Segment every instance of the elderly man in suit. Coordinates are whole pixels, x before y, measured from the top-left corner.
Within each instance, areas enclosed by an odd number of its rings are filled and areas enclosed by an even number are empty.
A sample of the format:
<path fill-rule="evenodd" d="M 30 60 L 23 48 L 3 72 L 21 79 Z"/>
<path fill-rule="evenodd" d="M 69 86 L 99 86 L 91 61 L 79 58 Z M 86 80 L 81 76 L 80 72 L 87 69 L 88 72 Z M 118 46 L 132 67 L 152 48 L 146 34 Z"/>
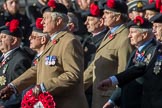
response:
<path fill-rule="evenodd" d="M 84 75 L 84 81 L 85 89 L 86 89 L 91 85 L 93 84 L 93 89 L 92 104 L 92 108 L 101 108 L 107 100 L 111 95 L 115 88 L 112 88 L 107 91 L 101 91 L 101 92 L 97 90 L 97 84 L 102 80 L 116 73 L 123 71 L 125 68 L 129 57 L 131 52 L 132 52 L 132 48 L 130 44 L 130 42 L 127 36 L 129 32 L 125 24 L 124 23 L 127 18 L 126 13 L 127 15 L 127 6 L 125 2 L 116 0 L 108 0 L 104 7 L 104 13 L 103 17 L 104 21 L 104 25 L 108 27 L 110 29 L 106 35 L 103 39 L 100 45 L 96 51 L 96 55 L 95 55 L 94 59 L 87 69 L 85 70 Z M 113 5 L 111 5 L 111 2 L 113 2 Z"/>
<path fill-rule="evenodd" d="M 148 103 L 151 102 L 151 99 L 147 99 L 150 95 L 151 97 L 151 92 L 150 92 L 153 87 L 150 88 L 149 84 L 152 85 L 151 81 L 153 81 L 154 75 L 150 75 L 159 71 L 157 70 L 159 69 L 155 69 L 155 72 L 152 73 L 152 72 L 139 78 L 135 79 L 138 76 L 142 76 L 147 70 L 148 72 L 153 69 L 154 65 L 152 67 L 152 61 L 154 57 L 157 58 L 156 53 L 157 52 L 160 45 L 154 38 L 154 34 L 152 32 L 152 24 L 147 20 L 139 16 L 137 16 L 134 20 L 129 23 L 128 25 L 130 28 L 130 32 L 128 36 L 130 38 L 131 42 L 132 45 L 136 46 L 137 50 L 134 51 L 131 56 L 128 63 L 127 69 L 125 73 L 122 73 L 116 77 L 109 77 L 111 78 L 103 81 L 99 84 L 99 88 L 105 91 L 107 87 L 104 85 L 107 84 L 112 80 L 113 84 L 120 82 L 119 86 L 123 85 L 123 83 L 128 82 L 130 82 L 121 87 L 121 90 L 117 89 L 114 93 L 111 98 L 111 100 L 117 104 L 117 102 L 120 102 L 120 107 L 123 108 L 151 108 L 161 108 L 159 107 L 151 107 L 152 105 L 149 106 Z M 110 102 L 107 102 L 103 108 L 110 108 Z M 146 102 L 145 100 L 149 101 L 148 102 L 144 104 L 140 102 Z M 146 64 L 142 66 L 138 64 Z M 132 66 L 137 65 L 136 68 Z M 134 78 L 135 80 L 129 81 Z M 145 71 L 145 65 L 147 67 Z M 125 78 L 123 74 L 127 75 L 125 76 Z M 159 64 L 157 64 L 158 68 Z M 150 78 L 150 80 L 147 79 Z"/>
<path fill-rule="evenodd" d="M 1 27 L 0 30 L 1 34 L 0 35 L 0 50 L 2 53 L 1 59 L 0 62 L 0 90 L 2 89 L 8 84 L 19 76 L 30 67 L 32 62 L 32 58 L 28 57 L 28 56 L 20 47 L 21 40 L 22 36 L 22 32 L 20 28 L 19 27 L 19 20 L 14 19 L 10 21 L 12 22 L 7 22 L 6 25 Z M 16 107 L 20 107 L 20 104 L 21 100 L 20 95 L 12 95 L 12 96 L 9 100 L 5 101 L 0 100 L 0 105 L 3 105 L 4 107 L 11 108 Z"/>
<path fill-rule="evenodd" d="M 83 68 L 84 70 L 83 61 L 83 50 L 81 45 L 79 41 L 71 34 L 66 31 L 65 31 L 67 23 L 68 23 L 67 10 L 65 6 L 63 4 L 57 3 L 53 0 L 49 0 L 48 5 L 42 9 L 43 15 L 43 21 L 42 19 L 43 27 L 43 32 L 47 32 L 50 36 L 50 40 L 40 57 L 40 58 L 36 66 L 34 66 L 28 70 L 21 76 L 15 80 L 11 82 L 12 87 L 8 85 L 10 87 L 5 87 L 4 89 L 0 91 L 0 96 L 2 99 L 6 99 L 10 94 L 12 90 L 11 88 L 16 87 L 14 88 L 18 91 L 16 92 L 20 92 L 24 89 L 32 84 L 36 84 L 36 85 L 33 89 L 33 95 L 37 95 L 42 92 L 48 91 L 53 96 L 56 103 L 56 107 L 59 108 L 88 108 L 88 106 L 83 89 Z"/>

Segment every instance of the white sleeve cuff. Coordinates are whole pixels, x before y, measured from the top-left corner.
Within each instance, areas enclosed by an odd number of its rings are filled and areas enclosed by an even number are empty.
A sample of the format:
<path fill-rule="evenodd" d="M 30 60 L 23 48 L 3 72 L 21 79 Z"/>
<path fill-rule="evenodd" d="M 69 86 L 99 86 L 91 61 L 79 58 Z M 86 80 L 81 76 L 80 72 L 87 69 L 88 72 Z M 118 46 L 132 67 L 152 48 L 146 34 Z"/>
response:
<path fill-rule="evenodd" d="M 115 106 L 115 103 L 110 99 L 107 101 L 114 106 Z"/>
<path fill-rule="evenodd" d="M 13 83 L 9 83 L 8 85 L 13 88 L 15 94 L 17 94 L 17 92 L 16 88 Z"/>
<path fill-rule="evenodd" d="M 119 83 L 117 78 L 115 76 L 111 76 L 110 78 L 112 82 L 112 86 L 118 85 L 118 83 Z"/>
<path fill-rule="evenodd" d="M 43 93 L 46 92 L 46 89 L 43 83 L 41 83 L 40 86 L 41 90 Z"/>

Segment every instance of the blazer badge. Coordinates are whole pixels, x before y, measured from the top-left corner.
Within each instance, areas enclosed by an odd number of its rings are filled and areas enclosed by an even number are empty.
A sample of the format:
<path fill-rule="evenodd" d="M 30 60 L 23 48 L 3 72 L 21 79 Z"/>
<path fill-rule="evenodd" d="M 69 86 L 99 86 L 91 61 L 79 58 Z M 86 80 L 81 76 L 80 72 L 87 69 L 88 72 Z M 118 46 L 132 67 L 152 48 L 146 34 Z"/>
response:
<path fill-rule="evenodd" d="M 50 65 L 51 66 L 56 64 L 56 60 L 57 60 L 56 56 L 46 56 L 45 61 L 45 65 Z"/>

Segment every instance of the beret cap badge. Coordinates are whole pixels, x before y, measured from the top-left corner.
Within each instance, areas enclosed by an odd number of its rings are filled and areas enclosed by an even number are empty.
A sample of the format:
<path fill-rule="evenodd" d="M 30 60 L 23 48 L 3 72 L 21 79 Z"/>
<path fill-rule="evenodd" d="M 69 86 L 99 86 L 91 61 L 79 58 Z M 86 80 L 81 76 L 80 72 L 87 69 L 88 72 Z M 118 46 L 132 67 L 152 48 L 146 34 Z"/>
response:
<path fill-rule="evenodd" d="M 138 8 L 142 8 L 143 6 L 142 2 L 141 1 L 137 3 L 137 6 Z"/>
<path fill-rule="evenodd" d="M 51 10 L 52 12 L 53 10 L 54 9 L 56 8 L 56 4 L 54 0 L 49 0 L 47 4 L 50 8 Z"/>
<path fill-rule="evenodd" d="M 40 22 L 42 22 L 42 18 L 37 18 L 36 21 L 36 28 L 42 30 L 43 30 L 43 24 Z"/>
<path fill-rule="evenodd" d="M 98 5 L 94 3 L 93 2 L 90 6 L 90 12 L 93 16 L 97 16 L 96 17 L 100 15 L 100 11 Z"/>
<path fill-rule="evenodd" d="M 115 1 L 113 0 L 108 0 L 107 2 L 107 6 L 110 8 L 114 8 L 115 6 Z"/>
<path fill-rule="evenodd" d="M 11 20 L 10 22 L 6 22 L 5 26 L 6 25 L 8 28 L 9 26 L 9 30 L 10 32 L 14 32 L 18 29 L 19 23 L 20 22 L 16 19 Z"/>
<path fill-rule="evenodd" d="M 134 19 L 134 23 L 138 25 L 139 26 L 143 24 L 144 23 L 144 19 L 142 17 L 138 16 Z"/>

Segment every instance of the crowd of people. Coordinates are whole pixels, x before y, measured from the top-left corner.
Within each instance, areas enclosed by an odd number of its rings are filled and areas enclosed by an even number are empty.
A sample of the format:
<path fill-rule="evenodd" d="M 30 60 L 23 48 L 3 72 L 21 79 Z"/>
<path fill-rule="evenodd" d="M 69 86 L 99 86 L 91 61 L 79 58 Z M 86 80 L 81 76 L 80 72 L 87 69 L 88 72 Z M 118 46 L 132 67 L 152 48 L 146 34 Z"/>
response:
<path fill-rule="evenodd" d="M 39 96 L 42 94 L 50 94 L 56 104 L 48 103 L 49 98 L 45 98 L 49 108 L 133 108 L 162 108 L 162 85 L 161 87 L 162 81 L 162 43 L 162 2 L 159 0 L 151 0 L 147 1 L 139 0 L 58 0 L 37 0 L 36 3 L 26 6 L 22 15 L 20 8 L 19 0 L 4 0 L 0 14 L 0 108 L 28 108 L 27 106 L 33 107 L 34 108 L 40 106 L 45 107 L 45 103 L 39 100 Z M 32 96 L 38 99 L 35 103 L 25 106 L 21 104 L 22 101 L 31 90 Z"/>

